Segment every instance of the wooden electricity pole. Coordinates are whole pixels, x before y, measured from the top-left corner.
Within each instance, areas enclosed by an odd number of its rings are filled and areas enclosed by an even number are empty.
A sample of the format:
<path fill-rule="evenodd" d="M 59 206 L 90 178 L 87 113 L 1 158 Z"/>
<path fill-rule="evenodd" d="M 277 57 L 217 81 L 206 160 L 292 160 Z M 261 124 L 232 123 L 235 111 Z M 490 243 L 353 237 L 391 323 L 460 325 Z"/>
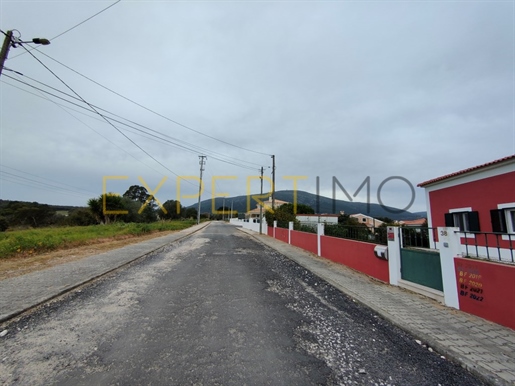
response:
<path fill-rule="evenodd" d="M 4 66 L 5 61 L 7 58 L 7 56 L 12 43 L 12 39 L 13 31 L 10 30 L 6 32 L 5 37 L 0 54 L 0 77 Z"/>
<path fill-rule="evenodd" d="M 202 174 L 204 170 L 204 166 L 206 162 L 205 159 L 207 159 L 207 156 L 203 156 L 199 156 L 200 160 L 199 159 L 200 169 L 200 175 L 198 201 L 198 203 L 197 224 L 201 223 L 200 222 L 201 202 L 202 181 Z"/>
<path fill-rule="evenodd" d="M 272 157 L 272 209 L 274 212 L 275 208 L 275 155 L 270 156 Z"/>
<path fill-rule="evenodd" d="M 260 207 L 260 214 L 259 219 L 260 217 L 259 228 L 259 233 L 262 234 L 262 222 L 263 218 L 262 216 L 263 208 L 263 204 L 261 204 Z M 260 194 L 262 198 L 263 195 L 263 173 L 264 169 L 265 168 L 261 167 L 261 177 L 260 175 L 261 183 L 261 189 Z M 261 197 L 260 199 L 262 199 Z"/>

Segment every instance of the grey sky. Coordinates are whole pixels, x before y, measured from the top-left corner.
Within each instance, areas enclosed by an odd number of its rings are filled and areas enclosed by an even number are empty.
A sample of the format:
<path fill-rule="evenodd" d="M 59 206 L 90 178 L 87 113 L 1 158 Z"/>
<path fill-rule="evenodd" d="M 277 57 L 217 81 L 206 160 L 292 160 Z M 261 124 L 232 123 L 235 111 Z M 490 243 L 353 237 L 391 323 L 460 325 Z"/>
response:
<path fill-rule="evenodd" d="M 377 188 L 387 177 L 400 176 L 414 184 L 515 153 L 514 104 L 514 4 L 510 2 L 386 2 L 221 2 L 123 1 L 39 50 L 101 84 L 177 122 L 234 145 L 277 157 L 277 190 L 291 189 L 294 184 L 283 176 L 307 176 L 298 182 L 298 188 L 315 193 L 315 177 L 319 176 L 321 194 L 331 197 L 331 180 L 334 175 L 351 195 L 369 175 L 373 203 L 377 201 Z M 68 110 L 9 85 L 31 89 L 7 77 L 15 74 L 4 70 L 1 81 L 1 150 L 0 198 L 84 206 L 88 198 L 102 194 L 102 176 L 128 176 L 128 180 L 109 180 L 107 190 L 122 193 L 132 184 L 140 184 L 139 175 L 153 190 L 165 175 L 169 177 L 156 195 L 161 202 L 177 198 L 176 176 L 199 176 L 198 150 L 188 151 L 151 140 L 131 131 L 123 132 L 166 167 L 162 167 L 97 116 Z M 203 199 L 211 197 L 214 176 L 237 176 L 232 180 L 216 179 L 215 190 L 232 196 L 246 194 L 247 176 L 257 176 L 260 164 L 270 177 L 271 158 L 209 139 L 146 111 L 88 81 L 34 50 L 35 55 L 90 103 L 155 130 L 208 150 Z M 25 40 L 40 37 L 52 38 L 113 3 L 106 1 L 1 1 L 0 26 L 3 31 L 17 29 Z M 4 66 L 64 91 L 71 92 L 32 57 L 19 47 L 12 49 Z M 385 205 L 405 207 L 412 197 L 408 185 L 398 178 L 385 184 L 380 194 Z M 72 194 L 12 176 L 14 175 L 55 185 L 59 182 L 82 194 Z M 213 151 L 235 163 L 253 162 L 249 170 L 213 159 Z M 418 188 L 412 211 L 426 210 L 423 190 Z M 194 194 L 197 188 L 194 181 L 181 183 L 181 195 Z M 252 193 L 259 191 L 259 180 L 252 180 Z M 336 198 L 346 198 L 338 187 Z M 364 189 L 356 199 L 365 201 Z M 180 199 L 186 205 L 197 200 Z M 35 85 L 29 78 L 17 78 Z"/>

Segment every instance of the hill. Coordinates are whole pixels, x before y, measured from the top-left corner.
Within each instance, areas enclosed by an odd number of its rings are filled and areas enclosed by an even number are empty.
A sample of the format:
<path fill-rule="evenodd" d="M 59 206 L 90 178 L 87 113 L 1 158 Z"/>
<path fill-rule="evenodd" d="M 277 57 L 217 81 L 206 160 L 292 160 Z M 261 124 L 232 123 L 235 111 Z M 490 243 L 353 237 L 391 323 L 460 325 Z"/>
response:
<path fill-rule="evenodd" d="M 326 214 L 339 214 L 341 210 L 348 214 L 355 214 L 360 213 L 374 217 L 388 217 L 394 220 L 412 220 L 428 216 L 425 212 L 412 213 L 408 211 L 402 211 L 398 208 L 388 207 L 373 203 L 352 202 L 341 200 L 334 200 L 331 198 L 320 196 L 304 191 L 297 191 L 297 203 L 308 205 L 315 209 L 319 208 L 319 213 Z M 225 206 L 232 209 L 244 214 L 247 210 L 247 196 L 237 196 L 235 197 L 225 197 Z M 293 202 L 293 190 L 275 191 L 275 198 L 282 201 Z M 212 199 L 201 201 L 201 213 L 212 212 Z M 217 197 L 215 200 L 215 209 L 223 206 L 223 198 Z M 250 209 L 256 208 L 256 203 L 252 198 L 250 204 Z M 197 208 L 197 203 L 189 207 Z"/>

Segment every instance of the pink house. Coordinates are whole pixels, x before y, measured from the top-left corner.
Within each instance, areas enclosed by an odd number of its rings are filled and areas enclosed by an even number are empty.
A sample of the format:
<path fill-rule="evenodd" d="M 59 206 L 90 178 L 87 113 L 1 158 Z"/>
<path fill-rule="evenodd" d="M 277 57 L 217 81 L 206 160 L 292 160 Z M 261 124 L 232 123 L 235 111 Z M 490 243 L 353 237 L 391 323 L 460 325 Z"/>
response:
<path fill-rule="evenodd" d="M 512 254 L 515 240 L 515 154 L 500 159 L 436 178 L 419 184 L 418 186 L 425 188 L 428 213 L 428 225 L 433 228 L 446 226 L 451 227 L 458 227 L 462 232 L 462 243 L 470 242 L 483 247 L 505 248 L 510 249 Z M 508 260 L 512 260 L 510 256 L 506 255 Z"/>

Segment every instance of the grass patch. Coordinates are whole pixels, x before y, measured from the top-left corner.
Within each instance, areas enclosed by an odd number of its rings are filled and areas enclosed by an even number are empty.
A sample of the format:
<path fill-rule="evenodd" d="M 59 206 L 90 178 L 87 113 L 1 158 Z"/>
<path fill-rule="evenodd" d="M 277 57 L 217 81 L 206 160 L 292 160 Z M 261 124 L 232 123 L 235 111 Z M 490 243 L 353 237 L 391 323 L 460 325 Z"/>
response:
<path fill-rule="evenodd" d="M 151 233 L 167 231 L 181 230 L 196 224 L 196 221 L 162 221 L 148 224 L 134 223 L 117 223 L 106 225 L 99 225 L 80 227 L 55 227 L 10 231 L 0 233 L 0 258 L 7 258 L 15 256 L 28 256 L 54 250 L 74 247 L 91 244 L 97 242 L 102 239 L 113 239 L 136 236 L 140 236 Z"/>

